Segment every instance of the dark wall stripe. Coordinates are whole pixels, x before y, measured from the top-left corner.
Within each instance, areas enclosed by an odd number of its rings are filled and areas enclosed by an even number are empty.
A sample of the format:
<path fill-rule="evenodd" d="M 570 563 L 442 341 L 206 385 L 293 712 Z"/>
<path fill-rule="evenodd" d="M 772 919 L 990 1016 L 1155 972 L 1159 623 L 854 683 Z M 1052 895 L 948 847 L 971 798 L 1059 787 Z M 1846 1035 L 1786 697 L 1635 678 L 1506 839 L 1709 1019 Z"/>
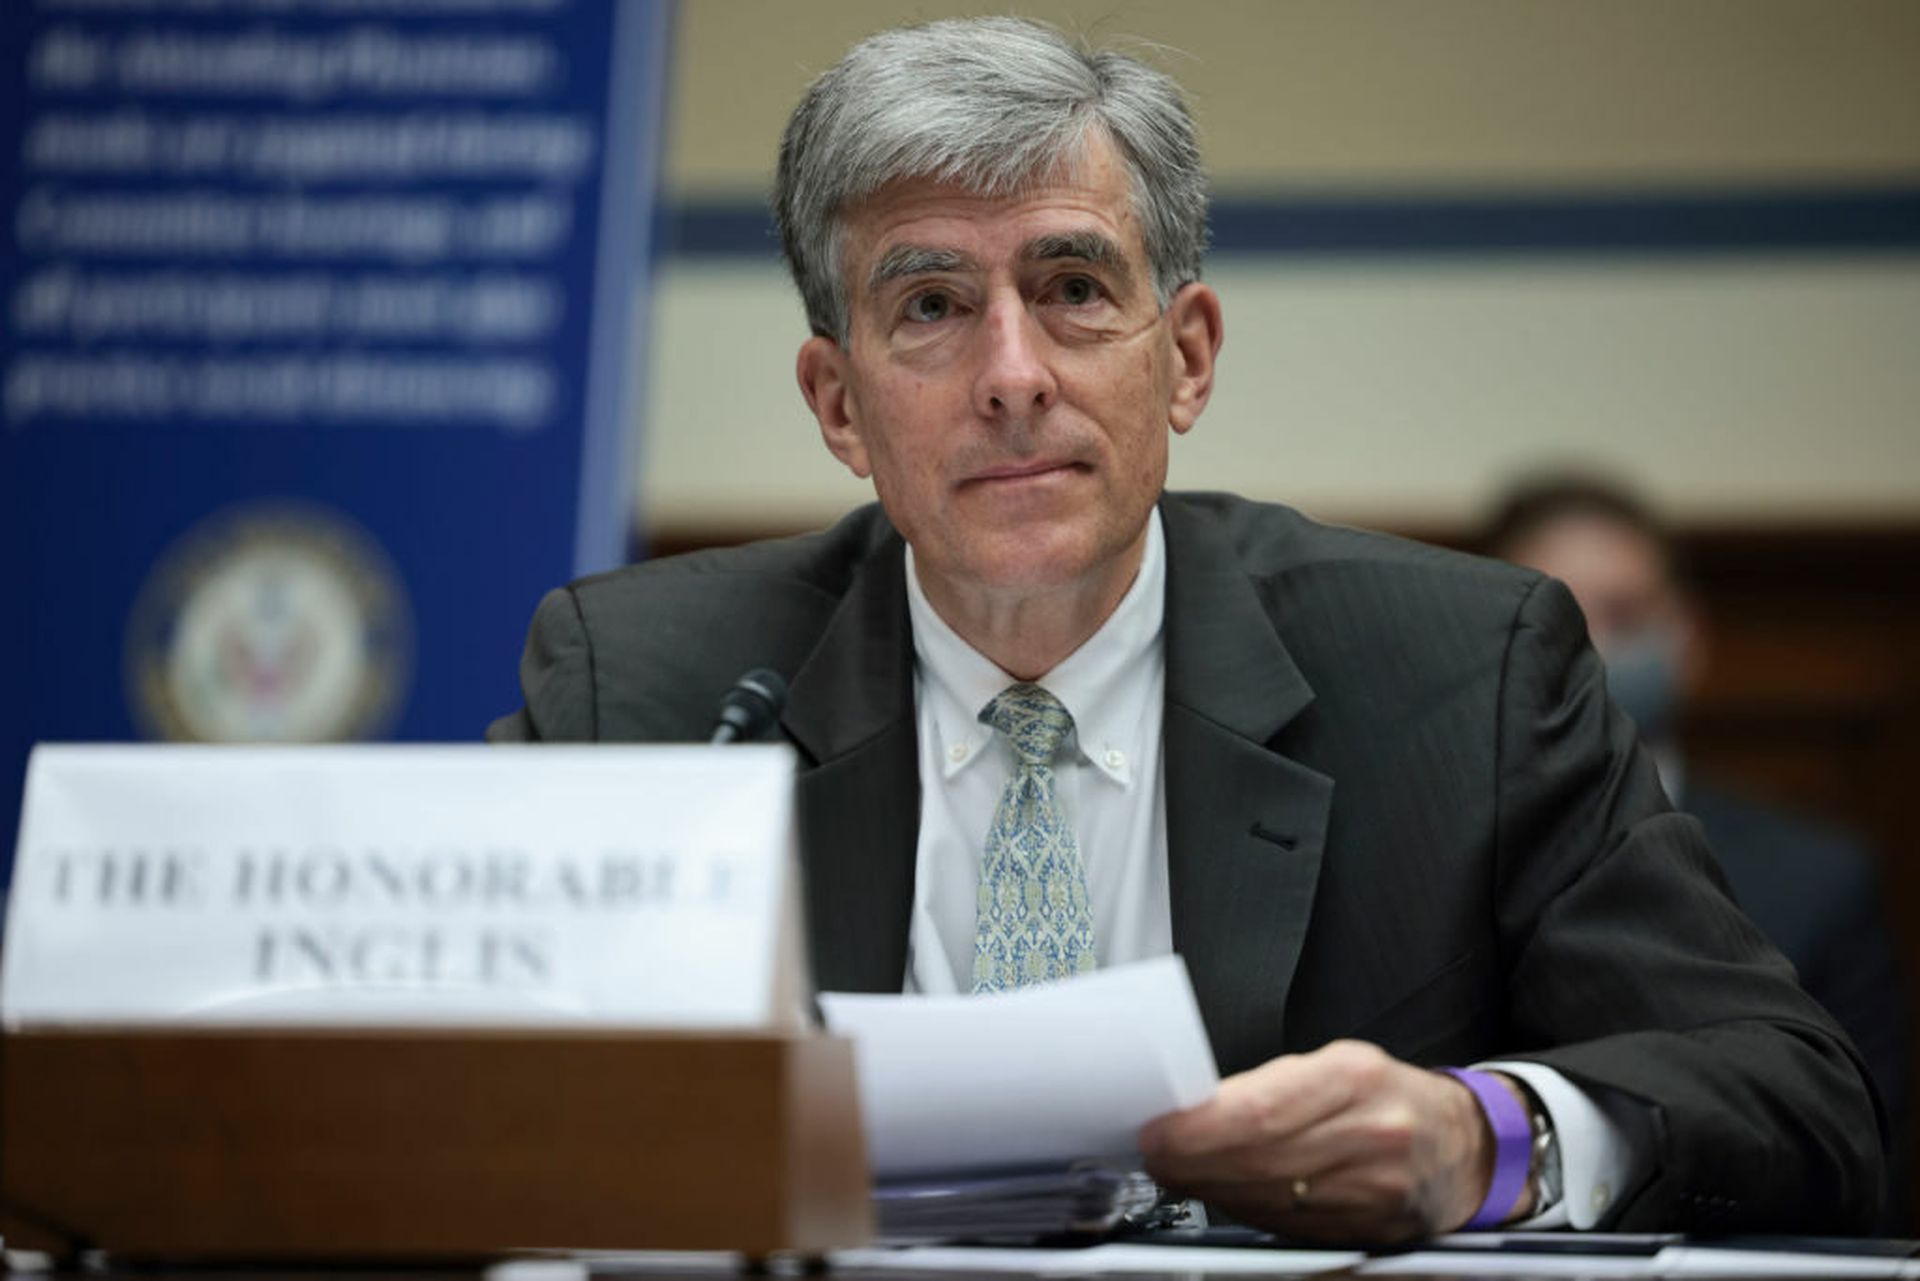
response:
<path fill-rule="evenodd" d="M 1912 251 L 1920 248 L 1920 187 L 1869 190 L 1523 197 L 1425 197 L 1224 199 L 1213 207 L 1213 250 L 1222 253 L 1381 255 L 1450 253 L 1533 254 Z M 778 242 L 764 207 L 752 203 L 683 204 L 662 210 L 658 246 L 669 257 L 777 258 Z"/>

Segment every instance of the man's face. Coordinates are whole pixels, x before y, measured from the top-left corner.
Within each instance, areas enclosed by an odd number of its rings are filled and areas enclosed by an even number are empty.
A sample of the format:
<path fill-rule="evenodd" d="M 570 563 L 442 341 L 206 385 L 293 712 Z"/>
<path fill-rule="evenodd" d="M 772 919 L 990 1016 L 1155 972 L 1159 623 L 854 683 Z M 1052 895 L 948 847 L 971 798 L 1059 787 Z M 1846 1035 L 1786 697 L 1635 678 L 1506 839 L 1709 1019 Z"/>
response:
<path fill-rule="evenodd" d="M 846 348 L 817 337 L 801 348 L 799 377 L 831 451 L 859 476 L 871 477 L 888 516 L 912 545 L 928 591 L 1034 592 L 1131 576 L 1167 467 L 1167 428 L 1189 429 L 1206 401 L 1220 329 L 1217 299 L 1204 286 L 1188 285 L 1163 314 L 1157 302 L 1125 167 L 1101 139 L 1070 172 L 1012 198 L 991 201 L 933 181 L 906 181 L 884 189 L 849 215 L 841 258 L 851 324 Z"/>

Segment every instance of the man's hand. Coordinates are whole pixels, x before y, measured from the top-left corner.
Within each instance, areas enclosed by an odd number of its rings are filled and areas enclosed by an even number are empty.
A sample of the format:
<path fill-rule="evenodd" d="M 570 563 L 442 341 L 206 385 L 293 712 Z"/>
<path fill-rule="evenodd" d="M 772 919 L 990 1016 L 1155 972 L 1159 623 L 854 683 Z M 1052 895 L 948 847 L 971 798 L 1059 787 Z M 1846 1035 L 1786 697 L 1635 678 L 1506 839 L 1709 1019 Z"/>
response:
<path fill-rule="evenodd" d="M 1164 1186 L 1212 1203 L 1241 1221 L 1292 1237 L 1369 1244 L 1394 1243 L 1457 1229 L 1472 1217 L 1487 1193 L 1493 1171 L 1494 1141 L 1478 1102 L 1466 1086 L 1447 1076 L 1398 1061 L 1370 1043 L 1339 1040 L 1309 1054 L 1282 1057 L 1223 1081 L 1214 1097 L 1202 1105 L 1158 1118 L 1143 1129 L 1139 1140 L 1149 1173 Z M 1531 1194 L 1524 1191 L 1510 1218 L 1524 1213 Z"/>

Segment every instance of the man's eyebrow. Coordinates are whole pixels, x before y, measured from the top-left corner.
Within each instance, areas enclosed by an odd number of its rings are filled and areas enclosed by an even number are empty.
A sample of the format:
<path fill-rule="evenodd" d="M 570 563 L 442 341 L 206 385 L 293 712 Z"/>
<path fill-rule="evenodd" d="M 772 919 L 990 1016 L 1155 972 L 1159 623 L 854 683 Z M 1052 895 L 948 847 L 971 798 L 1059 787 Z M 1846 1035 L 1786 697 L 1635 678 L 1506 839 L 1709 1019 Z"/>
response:
<path fill-rule="evenodd" d="M 1073 231 L 1045 235 L 1035 238 L 1022 247 L 1021 259 L 1030 262 L 1064 259 L 1078 260 L 1116 272 L 1123 277 L 1130 275 L 1129 266 L 1124 252 L 1116 242 L 1102 233 L 1091 231 Z"/>
<path fill-rule="evenodd" d="M 867 284 L 869 292 L 877 292 L 890 282 L 904 278 L 933 273 L 962 273 L 976 270 L 976 264 L 971 257 L 956 250 L 905 244 L 900 244 L 889 249 L 882 255 L 871 270 Z"/>

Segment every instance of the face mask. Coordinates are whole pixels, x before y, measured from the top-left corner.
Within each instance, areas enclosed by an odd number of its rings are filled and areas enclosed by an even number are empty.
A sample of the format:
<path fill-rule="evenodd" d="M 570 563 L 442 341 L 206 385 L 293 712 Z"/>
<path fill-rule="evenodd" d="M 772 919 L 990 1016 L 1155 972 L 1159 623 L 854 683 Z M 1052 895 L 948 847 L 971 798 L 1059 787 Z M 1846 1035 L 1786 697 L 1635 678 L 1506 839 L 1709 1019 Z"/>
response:
<path fill-rule="evenodd" d="M 1678 703 L 1678 643 L 1673 631 L 1667 627 L 1655 626 L 1610 645 L 1602 655 L 1609 692 L 1617 705 L 1633 719 L 1644 742 L 1656 743 L 1666 739 L 1672 730 Z"/>

